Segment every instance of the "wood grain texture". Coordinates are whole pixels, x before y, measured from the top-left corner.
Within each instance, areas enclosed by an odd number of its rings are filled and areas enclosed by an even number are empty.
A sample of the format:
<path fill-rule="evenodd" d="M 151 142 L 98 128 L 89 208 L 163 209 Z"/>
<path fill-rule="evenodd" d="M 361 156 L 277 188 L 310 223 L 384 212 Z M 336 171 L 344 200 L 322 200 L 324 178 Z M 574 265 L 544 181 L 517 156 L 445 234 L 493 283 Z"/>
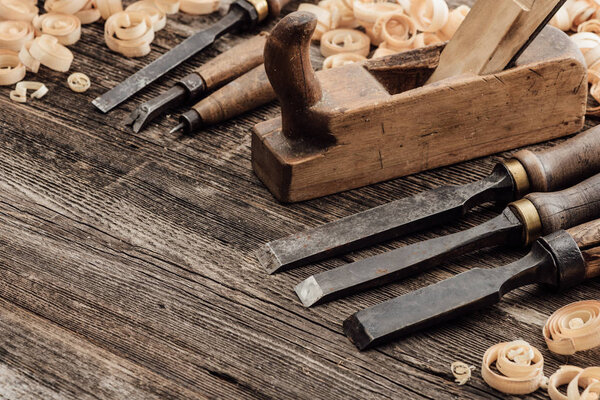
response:
<path fill-rule="evenodd" d="M 555 147 L 538 152 L 533 152 L 529 150 L 523 150 L 515 153 L 513 157 L 520 161 L 527 173 L 532 192 L 545 192 L 559 190 L 571 186 L 573 182 L 579 181 L 582 177 L 600 172 L 600 127 L 595 127 L 566 141 Z"/>
<path fill-rule="evenodd" d="M 84 26 L 82 40 L 70 48 L 76 53 L 73 70 L 88 73 L 94 83 L 89 92 L 75 96 L 65 84 L 66 75 L 42 69 L 35 79 L 45 82 L 52 90 L 45 98 L 22 105 L 8 101 L 9 88 L 0 88 L 0 380 L 0 395 L 8 400 L 37 399 L 207 398 L 230 399 L 260 398 L 331 399 L 501 399 L 506 397 L 488 387 L 476 372 L 468 386 L 456 386 L 448 366 L 457 359 L 478 366 L 486 348 L 500 341 L 522 338 L 542 349 L 548 374 L 567 361 L 546 351 L 540 328 L 555 309 L 577 300 L 600 297 L 600 283 L 597 278 L 559 295 L 534 286 L 512 292 L 501 305 L 467 316 L 458 321 L 361 354 L 342 334 L 341 323 L 352 312 L 475 267 L 489 268 L 515 260 L 522 251 L 480 252 L 462 257 L 424 275 L 306 311 L 298 301 L 292 287 L 310 274 L 370 255 L 480 223 L 496 213 L 492 207 L 481 207 L 458 223 L 278 275 L 269 277 L 254 257 L 255 250 L 268 241 L 402 197 L 446 184 L 468 182 L 487 175 L 499 158 L 511 157 L 509 152 L 285 207 L 275 200 L 251 171 L 249 131 L 254 124 L 276 116 L 278 109 L 271 105 L 190 137 L 168 135 L 178 115 L 166 115 L 137 135 L 121 123 L 135 105 L 161 92 L 202 63 L 254 33 L 225 36 L 206 51 L 107 116 L 98 113 L 89 102 L 193 32 L 207 26 L 219 16 L 197 17 L 182 15 L 169 19 L 167 29 L 158 32 L 149 57 L 129 60 L 105 49 L 101 23 Z M 586 352 L 570 358 L 568 362 L 582 367 L 596 365 L 599 352 Z M 542 391 L 530 398 L 547 399 Z"/>
<path fill-rule="evenodd" d="M 532 193 L 525 196 L 525 198 L 530 200 L 535 206 L 538 212 L 542 225 L 542 234 L 546 235 L 559 230 L 570 228 L 600 218 L 600 174 L 595 175 L 576 185 L 568 188 L 561 191 L 548 193 Z"/>
<path fill-rule="evenodd" d="M 581 54 L 566 35 L 554 28 L 549 28 L 538 36 L 514 68 L 490 75 L 458 77 L 396 93 L 384 85 L 393 78 L 383 67 L 368 69 L 357 63 L 316 73 L 323 92 L 321 100 L 309 107 L 302 100 L 302 82 L 311 82 L 313 78 L 301 79 L 307 68 L 299 66 L 300 57 L 294 57 L 295 63 L 286 62 L 285 51 L 273 60 L 279 85 L 273 88 L 282 102 L 282 119 L 258 124 L 253 130 L 253 169 L 278 200 L 286 202 L 301 201 L 526 145 L 567 135 L 581 128 L 584 118 L 587 87 Z M 409 82 L 414 82 L 415 76 L 424 77 L 423 64 L 412 63 L 414 70 L 392 68 L 398 81 L 406 74 Z M 418 49 L 413 53 L 424 53 L 428 61 L 438 60 L 432 49 Z M 412 61 L 416 55 L 409 52 L 393 57 L 400 64 L 403 56 Z M 298 84 L 291 87 L 286 81 L 296 75 Z M 429 63 L 430 71 L 436 66 Z M 266 54 L 265 63 L 270 62 Z"/>
<path fill-rule="evenodd" d="M 262 32 L 247 40 L 218 55 L 213 59 L 203 64 L 196 69 L 197 74 L 201 76 L 208 90 L 212 90 L 244 74 L 254 68 L 263 63 L 264 47 L 268 33 Z"/>

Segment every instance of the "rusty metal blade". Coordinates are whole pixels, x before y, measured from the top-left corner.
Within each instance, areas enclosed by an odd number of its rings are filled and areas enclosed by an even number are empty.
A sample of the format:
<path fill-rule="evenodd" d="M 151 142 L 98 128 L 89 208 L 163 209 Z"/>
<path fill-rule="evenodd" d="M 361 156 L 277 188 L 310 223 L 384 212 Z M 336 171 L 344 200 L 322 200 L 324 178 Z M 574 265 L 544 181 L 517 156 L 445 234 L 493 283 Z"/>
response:
<path fill-rule="evenodd" d="M 387 301 L 358 312 L 344 321 L 343 328 L 349 339 L 361 350 L 377 345 L 395 338 L 401 337 L 491 305 L 497 303 L 505 293 L 515 288 L 538 281 L 541 269 L 548 269 L 549 274 L 554 267 L 553 256 L 542 246 L 537 243 L 528 255 L 515 263 L 493 269 L 485 269 L 475 268 L 438 283 Z"/>
<path fill-rule="evenodd" d="M 512 178 L 503 165 L 499 164 L 488 178 L 461 186 L 446 186 L 410 197 L 397 200 L 297 234 L 267 243 L 257 254 L 259 261 L 272 273 L 296 267 L 395 238 L 399 236 L 421 230 L 459 218 L 476 205 L 489 201 L 495 201 L 506 204 L 514 198 Z"/>
<path fill-rule="evenodd" d="M 518 242 L 522 234 L 522 223 L 508 207 L 498 216 L 473 228 L 460 232 L 420 242 L 357 261 L 310 277 L 296 286 L 295 290 L 302 303 L 307 307 L 329 301 L 370 288 L 378 286 L 423 272 L 442 263 L 450 258 L 478 249 L 506 243 Z"/>

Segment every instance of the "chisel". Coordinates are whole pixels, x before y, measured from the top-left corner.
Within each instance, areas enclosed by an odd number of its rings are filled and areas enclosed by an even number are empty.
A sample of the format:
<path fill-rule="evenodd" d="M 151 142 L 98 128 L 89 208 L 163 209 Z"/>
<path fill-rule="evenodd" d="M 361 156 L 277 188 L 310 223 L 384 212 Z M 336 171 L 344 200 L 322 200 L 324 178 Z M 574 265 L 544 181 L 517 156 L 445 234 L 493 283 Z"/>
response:
<path fill-rule="evenodd" d="M 258 253 L 259 261 L 272 273 L 296 267 L 395 238 L 419 230 L 423 230 L 461 217 L 469 210 L 477 205 L 491 201 L 504 205 L 529 192 L 542 192 L 559 190 L 600 171 L 600 125 L 549 149 L 535 152 L 527 150 L 519 151 L 510 159 L 498 164 L 486 179 L 460 186 L 446 186 L 388 203 L 309 230 L 267 243 Z"/>
<path fill-rule="evenodd" d="M 95 99 L 92 103 L 101 111 L 106 113 L 136 93 L 199 52 L 211 44 L 220 36 L 238 27 L 249 28 L 264 20 L 267 16 L 276 17 L 289 0 L 235 0 L 230 6 L 229 11 L 222 19 L 207 29 L 196 33 L 172 49 L 101 96 Z"/>
<path fill-rule="evenodd" d="M 169 110 L 198 99 L 207 92 L 213 90 L 242 75 L 263 63 L 263 56 L 267 33 L 263 32 L 241 43 L 222 53 L 199 67 L 193 72 L 182 79 L 174 86 L 160 95 L 140 105 L 133 111 L 125 122 L 126 125 L 132 125 L 133 131 L 138 132 L 150 123 L 155 118 Z"/>
<path fill-rule="evenodd" d="M 303 303 L 307 307 L 366 289 L 378 286 L 425 271 L 442 263 L 452 257 L 459 256 L 478 249 L 504 244 L 517 245 L 529 245 L 542 234 L 546 235 L 561 229 L 565 229 L 582 223 L 600 217 L 600 173 L 570 188 L 557 192 L 528 194 L 524 198 L 511 203 L 496 217 L 471 229 L 409 245 L 311 276 L 296 287 L 296 292 Z"/>
<path fill-rule="evenodd" d="M 505 294 L 519 287 L 535 283 L 541 283 L 562 291 L 586 280 L 600 276 L 600 219 L 567 230 L 560 230 L 537 240 L 528 255 L 514 263 L 492 269 L 475 268 L 438 283 L 357 312 L 343 322 L 343 328 L 346 335 L 361 350 L 378 345 L 386 341 L 413 333 L 476 310 L 498 303 Z"/>

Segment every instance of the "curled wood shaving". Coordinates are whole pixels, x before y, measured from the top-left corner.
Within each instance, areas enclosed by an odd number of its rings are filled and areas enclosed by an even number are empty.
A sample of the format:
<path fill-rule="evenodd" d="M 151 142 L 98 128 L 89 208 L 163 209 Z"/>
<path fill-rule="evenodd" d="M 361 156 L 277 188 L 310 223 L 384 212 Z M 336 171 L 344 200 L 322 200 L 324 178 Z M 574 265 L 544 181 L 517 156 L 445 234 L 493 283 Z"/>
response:
<path fill-rule="evenodd" d="M 600 396 L 600 367 L 590 367 L 582 370 L 571 380 L 567 387 L 567 400 L 597 400 Z M 584 392 L 580 392 L 579 387 L 584 388 Z"/>
<path fill-rule="evenodd" d="M 165 27 L 167 18 L 165 13 L 160 10 L 152 0 L 141 0 L 143 1 L 138 1 L 128 6 L 125 11 L 136 11 L 146 13 L 150 19 L 154 32 L 159 31 Z"/>
<path fill-rule="evenodd" d="M 387 47 L 386 43 L 382 43 L 374 52 L 372 56 L 372 58 L 376 58 L 383 57 L 394 54 L 398 53 L 398 51 Z"/>
<path fill-rule="evenodd" d="M 37 2 L 30 0 L 0 0 L 0 19 L 5 20 L 13 20 L 32 21 L 34 17 L 38 14 L 38 9 L 35 4 Z"/>
<path fill-rule="evenodd" d="M 12 85 L 20 81 L 25 77 L 26 69 L 24 65 L 20 60 L 17 53 L 15 51 L 4 49 L 0 49 L 0 86 Z"/>
<path fill-rule="evenodd" d="M 33 39 L 32 41 L 26 42 L 21 49 L 18 55 L 21 62 L 25 65 L 26 69 L 34 73 L 38 72 L 40 66 L 40 62 L 31 55 L 30 50 L 32 43 L 33 45 Z"/>
<path fill-rule="evenodd" d="M 95 0 L 97 6 L 102 18 L 106 20 L 112 15 L 123 11 L 122 0 Z"/>
<path fill-rule="evenodd" d="M 150 45 L 154 37 L 154 32 L 152 22 L 146 13 L 137 11 L 123 11 L 109 17 L 105 24 L 105 40 L 109 48 L 128 57 L 140 57 L 146 55 L 151 51 Z"/>
<path fill-rule="evenodd" d="M 442 27 L 438 33 L 438 36 L 444 40 L 448 40 L 452 38 L 455 33 L 460 25 L 463 21 L 470 10 L 468 6 L 462 5 L 449 12 L 448 18 L 446 24 Z"/>
<path fill-rule="evenodd" d="M 26 21 L 0 21 L 0 48 L 12 50 L 18 52 L 26 42 L 32 40 L 34 37 L 34 29 L 31 23 Z"/>
<path fill-rule="evenodd" d="M 81 24 L 88 24 L 97 21 L 101 16 L 99 11 L 96 6 L 95 0 L 46 0 L 44 6 L 45 10 L 50 13 L 70 14 L 74 15 L 79 19 Z"/>
<path fill-rule="evenodd" d="M 220 4 L 220 0 L 181 0 L 179 8 L 183 12 L 194 15 L 203 15 L 210 14 L 218 10 Z"/>
<path fill-rule="evenodd" d="M 180 7 L 180 0 L 153 0 L 157 7 L 164 13 L 170 15 L 170 14 L 174 14 L 178 12 Z"/>
<path fill-rule="evenodd" d="M 493 346 L 486 351 L 483 357 L 482 368 L 482 376 L 486 383 L 493 388 L 501 392 L 509 394 L 528 394 L 534 392 L 545 383 L 543 372 L 543 357 L 539 351 L 527 343 L 521 340 L 502 343 Z M 498 373 L 494 371 L 490 368 L 494 362 Z"/>
<path fill-rule="evenodd" d="M 81 24 L 89 24 L 99 20 L 101 16 L 99 9 L 97 7 L 96 0 L 89 0 L 84 7 L 84 8 L 74 14 L 76 16 L 81 20 Z"/>
<path fill-rule="evenodd" d="M 549 349 L 553 352 L 559 354 L 568 355 L 573 354 L 578 351 L 586 350 L 600 346 L 600 301 L 592 300 L 587 301 L 582 301 L 570 304 L 558 310 L 550 316 L 543 329 L 543 334 Z M 594 86 L 597 91 L 597 82 Z"/>
<path fill-rule="evenodd" d="M 410 14 L 413 18 L 417 29 L 424 32 L 435 32 L 445 26 L 448 20 L 449 10 L 445 0 L 411 0 Z"/>
<path fill-rule="evenodd" d="M 354 15 L 354 12 L 352 8 L 349 8 L 343 0 L 324 0 L 318 3 L 319 7 L 323 8 L 327 10 L 331 13 L 331 29 L 342 28 L 355 28 L 359 25 Z"/>
<path fill-rule="evenodd" d="M 416 36 L 414 41 L 412 45 L 413 48 L 419 48 L 427 46 L 438 43 L 443 42 L 443 41 L 439 36 L 434 33 L 425 32 L 423 33 L 418 33 Z"/>
<path fill-rule="evenodd" d="M 459 385 L 463 385 L 467 383 L 471 378 L 472 372 L 475 368 L 475 366 L 470 366 L 463 362 L 458 361 L 451 364 L 451 370 L 456 382 Z"/>
<path fill-rule="evenodd" d="M 340 54 L 335 54 L 328 57 L 324 60 L 323 66 L 323 70 L 334 68 L 349 64 L 366 60 L 366 57 L 358 54 L 350 53 L 338 53 Z"/>
<path fill-rule="evenodd" d="M 571 382 L 583 369 L 578 367 L 572 366 L 566 365 L 568 366 L 562 366 L 549 378 L 548 389 L 548 394 L 552 400 L 569 400 L 567 396 L 563 395 L 558 388 Z"/>
<path fill-rule="evenodd" d="M 549 23 L 551 25 L 556 27 L 561 30 L 566 31 L 570 30 L 572 23 L 572 21 L 566 8 L 562 6 L 558 11 L 552 18 Z"/>
<path fill-rule="evenodd" d="M 390 48 L 397 50 L 402 50 L 411 49 L 416 38 L 417 30 L 413 20 L 404 14 L 400 13 L 389 13 L 379 17 L 373 28 L 373 33 L 381 38 L 386 44 Z"/>
<path fill-rule="evenodd" d="M 396 3 L 355 0 L 353 8 L 355 17 L 361 25 L 367 27 L 375 23 L 377 19 L 383 15 L 390 13 L 402 13 L 403 9 L 402 6 Z"/>
<path fill-rule="evenodd" d="M 43 65 L 56 71 L 63 72 L 68 71 L 73 60 L 73 55 L 70 50 L 58 42 L 58 38 L 44 34 L 36 39 L 35 38 L 29 49 L 29 54 Z"/>
<path fill-rule="evenodd" d="M 9 93 L 10 99 L 17 102 L 24 103 L 27 101 L 27 91 L 31 90 L 35 91 L 29 96 L 32 98 L 39 99 L 43 97 L 48 93 L 48 89 L 43 83 L 30 81 L 22 81 L 16 84 L 16 88 Z"/>
<path fill-rule="evenodd" d="M 66 46 L 76 43 L 81 38 L 81 23 L 77 16 L 70 14 L 49 13 L 34 17 L 33 22 L 37 35 L 46 34 L 56 37 L 59 43 Z"/>
<path fill-rule="evenodd" d="M 69 86 L 71 90 L 78 93 L 82 93 L 86 91 L 90 88 L 91 84 L 90 78 L 86 75 L 82 73 L 77 72 L 70 75 L 67 80 Z"/>
<path fill-rule="evenodd" d="M 365 34 L 356 30 L 348 29 L 338 29 L 336 30 L 328 31 L 321 37 L 320 49 L 321 53 L 325 58 L 335 54 L 344 53 L 353 53 L 366 57 L 370 50 L 370 42 L 369 37 Z"/>

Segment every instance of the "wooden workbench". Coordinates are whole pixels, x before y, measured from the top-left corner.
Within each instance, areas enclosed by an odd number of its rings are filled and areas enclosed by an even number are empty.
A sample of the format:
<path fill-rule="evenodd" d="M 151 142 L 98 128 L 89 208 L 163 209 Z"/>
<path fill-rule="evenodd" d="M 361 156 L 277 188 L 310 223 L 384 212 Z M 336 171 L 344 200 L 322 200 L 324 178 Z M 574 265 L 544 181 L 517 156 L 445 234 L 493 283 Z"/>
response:
<path fill-rule="evenodd" d="M 523 338 L 543 351 L 548 376 L 568 360 L 548 353 L 540 331 L 547 317 L 559 307 L 576 300 L 600 298 L 600 281 L 590 282 L 562 294 L 549 293 L 536 286 L 515 291 L 500 305 L 392 344 L 360 354 L 341 332 L 341 321 L 355 311 L 453 275 L 472 266 L 491 267 L 505 263 L 524 253 L 520 250 L 483 251 L 464 257 L 419 277 L 311 309 L 302 308 L 292 287 L 310 274 L 389 249 L 480 223 L 495 213 L 491 206 L 477 210 L 461 223 L 275 276 L 267 275 L 253 254 L 265 242 L 393 200 L 447 183 L 464 183 L 485 176 L 499 157 L 491 157 L 298 204 L 280 205 L 253 174 L 250 163 L 250 127 L 278 112 L 272 105 L 189 138 L 167 134 L 176 121 L 176 115 L 165 117 L 137 135 L 121 122 L 137 102 L 151 98 L 194 67 L 250 34 L 226 37 L 193 61 L 108 115 L 97 112 L 90 101 L 216 17 L 171 17 L 167 29 L 158 33 L 150 56 L 128 60 L 109 51 L 103 43 L 101 22 L 85 27 L 81 41 L 72 47 L 76 57 L 72 71 L 84 72 L 92 78 L 93 86 L 86 94 L 75 94 L 66 87 L 66 75 L 43 68 L 41 73 L 27 78 L 46 82 L 51 91 L 44 99 L 19 105 L 8 100 L 9 87 L 0 89 L 0 399 L 167 399 L 218 398 L 331 399 L 504 398 L 482 381 L 478 369 L 467 386 L 455 385 L 448 366 L 458 359 L 478 367 L 485 349 L 497 342 Z M 569 358 L 568 363 L 590 367 L 600 354 L 592 351 Z M 547 398 L 542 392 L 532 398 Z"/>

